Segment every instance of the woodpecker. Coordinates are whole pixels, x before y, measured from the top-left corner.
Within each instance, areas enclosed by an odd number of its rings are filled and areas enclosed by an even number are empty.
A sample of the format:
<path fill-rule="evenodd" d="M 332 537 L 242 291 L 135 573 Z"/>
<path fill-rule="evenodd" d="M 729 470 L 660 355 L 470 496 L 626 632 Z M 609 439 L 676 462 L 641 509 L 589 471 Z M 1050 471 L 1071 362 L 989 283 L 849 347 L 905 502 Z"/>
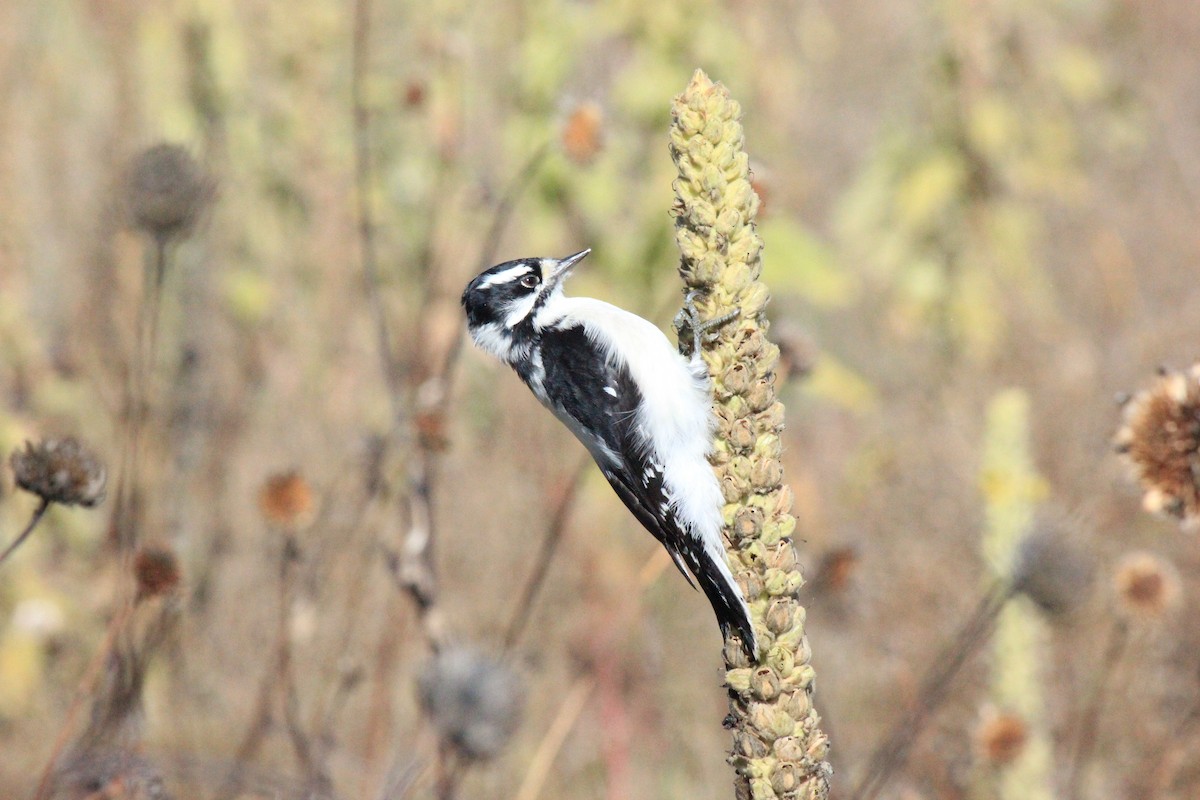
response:
<path fill-rule="evenodd" d="M 590 251 L 586 249 L 565 258 L 527 258 L 504 262 L 484 271 L 469 283 L 461 297 L 470 335 L 477 346 L 509 365 L 536 396 L 585 446 L 614 490 L 638 521 L 663 545 L 684 577 L 694 586 L 689 570 L 712 605 L 723 635 L 735 634 L 752 660 L 757 658 L 757 642 L 746 601 L 729 568 L 721 538 L 723 495 L 709 461 L 715 424 L 708 371 L 700 353 L 704 334 L 735 315 L 700 323 L 690 294 L 680 324 L 694 335 L 691 358 L 681 355 L 657 326 L 634 314 L 598 299 L 565 296 L 563 281 Z"/>

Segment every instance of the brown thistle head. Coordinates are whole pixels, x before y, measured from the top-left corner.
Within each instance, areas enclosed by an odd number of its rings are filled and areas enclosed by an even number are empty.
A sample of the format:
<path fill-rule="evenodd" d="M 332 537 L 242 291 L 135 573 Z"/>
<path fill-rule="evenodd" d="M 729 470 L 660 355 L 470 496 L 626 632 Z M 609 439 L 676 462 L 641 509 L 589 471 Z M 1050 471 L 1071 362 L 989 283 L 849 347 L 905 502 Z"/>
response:
<path fill-rule="evenodd" d="M 1123 456 L 1144 492 L 1143 505 L 1149 512 L 1166 514 L 1180 520 L 1188 527 L 1200 526 L 1200 362 L 1184 371 L 1163 369 L 1153 385 L 1130 398 L 1124 405 L 1121 426 L 1114 439 L 1115 448 Z"/>
<path fill-rule="evenodd" d="M 24 449 L 16 449 L 11 456 L 10 461 L 17 487 L 43 498 L 44 502 L 94 507 L 104 500 L 106 486 L 106 471 L 101 462 L 74 437 L 59 439 L 49 438 L 34 444 L 26 442 Z"/>
<path fill-rule="evenodd" d="M 214 196 L 214 183 L 186 149 L 174 144 L 160 143 L 143 150 L 130 162 L 125 181 L 125 203 L 130 220 L 134 227 L 152 236 L 161 244 L 189 235 Z"/>

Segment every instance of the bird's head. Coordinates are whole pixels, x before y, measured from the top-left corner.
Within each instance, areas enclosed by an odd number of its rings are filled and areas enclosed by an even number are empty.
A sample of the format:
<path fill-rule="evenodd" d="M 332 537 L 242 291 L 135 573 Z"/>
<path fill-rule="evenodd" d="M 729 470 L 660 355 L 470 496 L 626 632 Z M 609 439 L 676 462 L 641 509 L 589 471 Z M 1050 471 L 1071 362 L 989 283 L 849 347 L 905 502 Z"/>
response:
<path fill-rule="evenodd" d="M 469 331 L 477 345 L 500 358 L 510 362 L 520 355 L 521 344 L 518 332 L 520 328 L 532 328 L 536 315 L 553 297 L 561 295 L 563 282 L 577 263 L 590 253 L 589 248 L 562 259 L 546 258 L 527 258 L 501 263 L 486 270 L 471 281 L 464 291 L 461 300 L 466 313 Z"/>

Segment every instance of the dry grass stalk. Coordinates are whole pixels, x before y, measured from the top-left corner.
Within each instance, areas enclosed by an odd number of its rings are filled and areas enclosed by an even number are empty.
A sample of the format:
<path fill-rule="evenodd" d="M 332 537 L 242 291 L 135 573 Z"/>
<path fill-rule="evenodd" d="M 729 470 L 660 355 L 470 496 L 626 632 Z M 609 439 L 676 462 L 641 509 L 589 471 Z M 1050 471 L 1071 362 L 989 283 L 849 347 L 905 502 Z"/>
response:
<path fill-rule="evenodd" d="M 737 771 L 736 794 L 738 798 L 826 798 L 829 791 L 828 741 L 812 702 L 814 673 L 805 628 L 805 610 L 796 598 L 803 579 L 797 567 L 791 536 L 796 524 L 790 512 L 793 496 L 782 480 L 780 433 L 783 427 L 783 407 L 774 394 L 779 348 L 766 338 L 768 289 L 760 280 L 762 243 L 754 224 L 759 202 L 751 186 L 738 105 L 724 88 L 698 70 L 686 90 L 673 101 L 670 149 L 678 170 L 674 208 L 676 239 L 682 253 L 680 273 L 688 289 L 700 292 L 696 305 L 702 319 L 714 319 L 736 310 L 737 321 L 723 327 L 703 354 L 712 378 L 718 423 L 713 461 L 725 495 L 726 541 L 730 564 L 747 598 L 760 644 L 760 662 L 751 665 L 738 641 L 728 640 L 725 649 L 734 747 L 731 760 Z"/>

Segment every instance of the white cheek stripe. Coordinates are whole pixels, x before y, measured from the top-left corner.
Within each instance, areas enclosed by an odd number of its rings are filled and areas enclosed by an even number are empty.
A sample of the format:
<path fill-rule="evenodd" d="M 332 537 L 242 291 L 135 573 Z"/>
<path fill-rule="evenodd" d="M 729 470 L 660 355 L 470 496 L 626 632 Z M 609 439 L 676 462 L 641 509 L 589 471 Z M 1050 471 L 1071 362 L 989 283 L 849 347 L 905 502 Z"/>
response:
<path fill-rule="evenodd" d="M 520 275 L 532 271 L 528 265 L 521 264 L 491 275 L 486 278 L 480 283 L 478 288 L 486 288 L 496 284 L 508 282 Z"/>
<path fill-rule="evenodd" d="M 538 299 L 538 293 L 532 293 L 527 296 L 510 304 L 506 309 L 505 325 L 509 328 L 514 328 L 529 315 Z"/>

